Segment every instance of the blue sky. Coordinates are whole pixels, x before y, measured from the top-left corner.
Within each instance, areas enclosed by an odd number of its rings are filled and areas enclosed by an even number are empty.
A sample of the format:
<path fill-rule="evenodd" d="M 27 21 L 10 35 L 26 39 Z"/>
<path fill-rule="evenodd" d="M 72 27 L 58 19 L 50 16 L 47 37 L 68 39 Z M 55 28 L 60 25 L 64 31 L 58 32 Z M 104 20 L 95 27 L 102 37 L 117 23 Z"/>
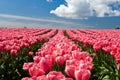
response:
<path fill-rule="evenodd" d="M 0 3 L 0 27 L 25 27 L 23 26 L 32 27 L 38 27 L 63 28 L 102 28 L 115 28 L 116 26 L 120 26 L 120 0 L 1 0 Z"/>

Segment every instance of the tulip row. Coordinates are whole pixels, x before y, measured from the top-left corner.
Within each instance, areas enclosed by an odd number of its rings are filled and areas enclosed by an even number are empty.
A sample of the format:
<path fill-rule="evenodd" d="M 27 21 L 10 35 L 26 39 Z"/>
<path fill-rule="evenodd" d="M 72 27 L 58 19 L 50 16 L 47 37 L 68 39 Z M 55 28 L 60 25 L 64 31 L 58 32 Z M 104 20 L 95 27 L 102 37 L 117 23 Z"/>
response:
<path fill-rule="evenodd" d="M 2 41 L 14 39 L 20 39 L 24 37 L 25 35 L 29 35 L 29 34 L 33 35 L 37 33 L 42 32 L 46 30 L 49 30 L 47 29 L 32 29 L 31 27 L 31 29 L 17 28 L 1 28 L 0 30 L 0 34 L 3 34 L 1 35 L 0 36 L 0 41 Z M 9 33 L 9 34 L 8 35 L 8 33 Z"/>
<path fill-rule="evenodd" d="M 33 59 L 34 61 L 32 62 L 24 63 L 23 68 L 26 71 L 28 71 L 31 77 L 26 77 L 21 79 L 24 80 L 75 80 L 89 80 L 90 77 L 93 64 L 92 63 L 92 59 L 89 53 L 88 52 L 84 52 L 79 48 L 78 47 L 74 42 L 70 40 L 65 37 L 62 30 L 58 30 L 58 31 L 57 35 L 56 35 L 47 42 L 40 48 L 42 49 L 38 49 L 38 52 L 36 52 L 36 57 L 35 55 Z M 70 78 L 65 78 L 68 77 Z"/>
<path fill-rule="evenodd" d="M 85 51 L 88 51 L 93 57 L 93 62 L 94 64 L 92 72 L 92 78 L 90 79 L 100 79 L 100 80 L 105 79 L 114 80 L 112 79 L 116 80 L 119 80 L 120 78 L 120 69 L 119 71 L 120 65 L 119 67 L 120 63 L 119 60 L 120 60 L 119 56 L 120 57 L 119 53 L 120 49 L 119 50 L 120 43 L 119 45 L 120 41 L 119 30 L 69 30 L 71 29 L 66 30 L 66 32 L 67 36 L 73 40 L 77 44 Z"/>
<path fill-rule="evenodd" d="M 78 30 L 72 30 L 77 34 L 73 34 L 73 32 L 69 30 L 67 30 L 67 32 L 73 40 L 78 40 L 78 41 L 83 43 L 85 45 L 89 45 L 93 46 L 94 50 L 97 51 L 102 49 L 103 50 L 108 53 L 109 53 L 114 56 L 118 64 L 119 62 L 120 64 L 120 57 L 119 52 L 120 54 L 120 48 L 119 50 L 120 44 L 119 45 L 120 41 L 120 34 L 119 36 L 120 31 L 118 30 L 92 30 L 88 31 L 86 30 L 82 30 L 82 32 Z"/>
<path fill-rule="evenodd" d="M 33 57 L 35 52 L 42 46 L 40 45 L 43 45 L 46 41 L 57 33 L 57 30 L 55 29 L 23 29 L 25 28 L 21 29 L 17 29 L 13 28 L 11 29 L 0 29 L 0 34 L 1 32 L 4 36 L 1 35 L 0 48 L 0 80 L 10 80 L 8 79 L 15 80 L 19 80 L 23 77 L 28 75 L 22 68 L 24 62 L 26 62 L 33 61 Z"/>
<path fill-rule="evenodd" d="M 11 29 L 13 30 L 9 29 L 8 30 L 3 33 L 4 32 L 2 32 L 5 37 L 1 36 L 1 39 L 6 38 L 9 38 L 7 40 L 5 39 L 5 40 L 0 42 L 0 52 L 2 53 L 3 52 L 4 54 L 4 51 L 8 51 L 9 52 L 13 55 L 17 55 L 15 54 L 23 47 L 30 48 L 30 45 L 34 44 L 43 40 L 47 40 L 56 33 L 56 30 L 55 29 L 51 30 L 51 32 L 49 29 L 47 29 L 43 31 L 42 32 L 41 29 L 35 29 L 36 30 L 33 29 L 28 29 L 29 32 L 28 33 L 26 29 Z M 50 32 L 47 33 L 42 35 L 37 35 L 36 37 L 36 34 L 41 33 L 41 34 L 47 31 L 50 31 Z M 13 34 L 8 34 L 8 35 L 5 33 L 11 33 Z M 40 30 L 39 33 L 38 30 Z M 36 32 L 34 31 L 38 31 Z M 10 30 L 12 31 L 9 31 Z"/>

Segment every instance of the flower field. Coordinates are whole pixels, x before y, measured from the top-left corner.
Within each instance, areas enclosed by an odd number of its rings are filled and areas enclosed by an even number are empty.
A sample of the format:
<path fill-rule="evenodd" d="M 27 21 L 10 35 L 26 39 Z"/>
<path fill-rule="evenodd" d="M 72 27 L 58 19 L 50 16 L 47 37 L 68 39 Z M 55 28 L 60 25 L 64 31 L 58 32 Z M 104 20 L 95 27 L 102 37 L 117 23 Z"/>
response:
<path fill-rule="evenodd" d="M 104 30 L 84 29 L 68 29 L 64 30 L 60 29 L 56 29 L 36 28 L 1 28 L 0 31 L 0 80 L 120 80 L 120 30 Z"/>

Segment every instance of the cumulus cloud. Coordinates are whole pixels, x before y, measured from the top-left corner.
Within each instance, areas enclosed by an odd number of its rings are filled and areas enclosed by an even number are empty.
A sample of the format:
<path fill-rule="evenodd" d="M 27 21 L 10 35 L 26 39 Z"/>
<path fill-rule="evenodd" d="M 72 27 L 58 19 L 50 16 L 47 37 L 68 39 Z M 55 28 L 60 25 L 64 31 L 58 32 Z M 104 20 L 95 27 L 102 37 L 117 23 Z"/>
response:
<path fill-rule="evenodd" d="M 91 4 L 91 9 L 95 11 L 94 13 L 95 13 L 97 17 L 101 17 L 110 16 L 120 16 L 120 0 L 89 0 L 90 6 Z"/>
<path fill-rule="evenodd" d="M 60 17 L 71 18 L 76 18 L 74 19 L 79 18 L 85 19 L 91 16 L 103 17 L 108 16 L 120 16 L 120 0 L 65 0 L 66 4 L 62 4 L 54 10 L 51 10 L 50 13 L 53 14 L 54 14 Z"/>

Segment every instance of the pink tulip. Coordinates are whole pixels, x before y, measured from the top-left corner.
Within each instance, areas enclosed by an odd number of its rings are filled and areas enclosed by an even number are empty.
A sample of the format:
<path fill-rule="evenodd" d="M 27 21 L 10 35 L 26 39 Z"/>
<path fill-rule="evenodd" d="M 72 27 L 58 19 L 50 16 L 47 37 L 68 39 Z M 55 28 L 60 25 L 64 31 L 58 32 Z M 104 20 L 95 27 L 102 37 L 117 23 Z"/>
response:
<path fill-rule="evenodd" d="M 12 54 L 14 57 L 17 53 L 17 50 L 13 49 L 10 51 L 11 56 Z"/>
<path fill-rule="evenodd" d="M 36 77 L 36 80 L 47 80 L 45 75 L 40 76 Z"/>
<path fill-rule="evenodd" d="M 38 63 L 41 68 L 42 69 L 46 72 L 50 71 L 51 69 L 50 64 L 49 66 L 49 62 L 47 62 L 47 60 L 43 57 L 42 57 L 39 63 Z"/>
<path fill-rule="evenodd" d="M 74 79 L 75 75 L 74 74 L 75 70 L 75 66 L 74 65 L 70 65 L 65 67 L 65 72 L 69 77 L 73 77 Z"/>
<path fill-rule="evenodd" d="M 101 49 L 102 48 L 101 45 L 97 44 L 96 45 L 95 43 L 93 47 L 95 51 L 97 51 Z"/>
<path fill-rule="evenodd" d="M 110 53 L 111 51 L 111 47 L 107 46 L 108 47 L 104 47 L 102 48 L 105 52 Z"/>
<path fill-rule="evenodd" d="M 33 60 L 34 60 L 35 63 L 39 63 L 41 58 L 40 56 L 34 56 Z"/>
<path fill-rule="evenodd" d="M 60 80 L 65 78 L 65 76 L 60 72 L 52 71 L 48 73 L 46 77 L 47 79 L 48 80 Z"/>
<path fill-rule="evenodd" d="M 91 74 L 89 70 L 79 69 L 80 70 L 75 70 L 75 79 L 78 80 L 89 80 Z"/>
<path fill-rule="evenodd" d="M 7 45 L 3 48 L 7 51 L 10 51 L 12 49 L 10 45 Z"/>
<path fill-rule="evenodd" d="M 27 70 L 31 67 L 33 66 L 33 62 L 28 62 L 30 63 L 24 63 L 23 68 L 23 70 Z"/>
<path fill-rule="evenodd" d="M 37 76 L 35 77 L 40 76 L 45 74 L 44 70 L 34 66 L 30 68 L 29 67 L 29 72 L 30 76 Z"/>
<path fill-rule="evenodd" d="M 66 54 L 62 56 L 65 58 L 63 59 L 67 60 L 72 59 L 72 58 L 71 54 Z"/>
<path fill-rule="evenodd" d="M 28 63 L 24 63 L 23 68 L 23 70 L 28 70 L 29 68 L 29 67 Z"/>
<path fill-rule="evenodd" d="M 26 77 L 24 78 L 20 79 L 22 80 L 30 80 L 30 78 Z"/>
<path fill-rule="evenodd" d="M 29 52 L 29 56 L 33 56 L 34 52 Z"/>
<path fill-rule="evenodd" d="M 56 63 L 60 65 L 64 65 L 65 64 L 65 60 L 64 57 L 61 56 L 57 56 L 56 59 Z"/>
<path fill-rule="evenodd" d="M 59 79 L 62 80 L 74 80 L 71 78 L 65 78 L 63 79 Z"/>
<path fill-rule="evenodd" d="M 78 60 L 83 60 L 88 56 L 90 56 L 88 52 L 84 52 L 76 51 L 72 51 L 72 54 L 73 58 L 74 58 Z"/>
<path fill-rule="evenodd" d="M 54 57 L 55 56 L 49 55 L 45 55 L 45 58 L 47 62 L 50 67 L 51 70 L 52 68 L 53 65 L 55 60 Z"/>

